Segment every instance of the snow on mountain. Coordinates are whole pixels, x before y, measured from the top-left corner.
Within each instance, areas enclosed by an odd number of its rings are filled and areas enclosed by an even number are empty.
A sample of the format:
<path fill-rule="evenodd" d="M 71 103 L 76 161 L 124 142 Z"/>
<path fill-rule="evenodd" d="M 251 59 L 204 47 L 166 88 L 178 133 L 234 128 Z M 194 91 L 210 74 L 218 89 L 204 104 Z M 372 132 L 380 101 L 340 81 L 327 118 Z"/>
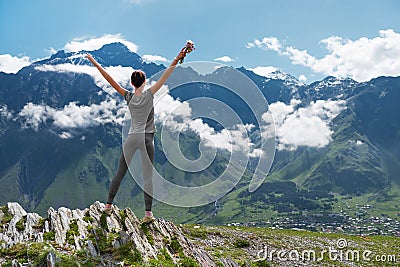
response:
<path fill-rule="evenodd" d="M 269 79 L 280 80 L 284 81 L 289 84 L 302 85 L 302 83 L 297 79 L 291 75 L 281 71 L 280 70 L 276 68 L 271 66 L 266 66 L 268 67 L 262 67 L 250 68 L 249 70 L 258 75 L 261 76 L 265 77 Z"/>
<path fill-rule="evenodd" d="M 318 91 L 325 88 L 333 88 L 331 87 L 340 88 L 350 88 L 355 86 L 359 84 L 359 83 L 354 80 L 350 78 L 339 78 L 331 76 L 329 76 L 327 77 L 321 81 L 314 83 L 313 89 L 317 91 Z"/>

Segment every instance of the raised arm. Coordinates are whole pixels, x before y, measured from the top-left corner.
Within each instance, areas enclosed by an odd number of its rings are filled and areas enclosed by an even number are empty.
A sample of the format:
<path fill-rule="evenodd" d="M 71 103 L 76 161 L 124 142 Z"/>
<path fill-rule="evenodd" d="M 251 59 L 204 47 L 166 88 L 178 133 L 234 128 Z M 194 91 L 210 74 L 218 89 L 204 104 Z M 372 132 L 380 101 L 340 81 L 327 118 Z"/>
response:
<path fill-rule="evenodd" d="M 87 54 L 86 57 L 99 71 L 102 75 L 115 90 L 123 96 L 124 96 L 125 92 L 127 91 L 119 85 L 106 71 L 90 54 Z"/>
<path fill-rule="evenodd" d="M 177 57 L 175 57 L 171 64 L 164 72 L 158 81 L 149 89 L 153 94 L 154 95 L 162 86 L 167 80 L 173 72 L 180 59 L 185 57 L 186 55 L 185 46 L 180 52 Z"/>

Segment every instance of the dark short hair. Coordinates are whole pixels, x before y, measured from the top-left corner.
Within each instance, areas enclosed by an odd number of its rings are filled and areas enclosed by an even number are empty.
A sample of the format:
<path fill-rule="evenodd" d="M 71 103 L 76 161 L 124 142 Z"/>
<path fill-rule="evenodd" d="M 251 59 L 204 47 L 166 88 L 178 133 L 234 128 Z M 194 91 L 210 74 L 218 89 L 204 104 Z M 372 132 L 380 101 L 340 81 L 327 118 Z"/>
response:
<path fill-rule="evenodd" d="M 140 87 L 145 81 L 146 77 L 144 72 L 141 70 L 134 70 L 132 73 L 131 78 L 131 82 L 134 86 L 136 88 Z"/>

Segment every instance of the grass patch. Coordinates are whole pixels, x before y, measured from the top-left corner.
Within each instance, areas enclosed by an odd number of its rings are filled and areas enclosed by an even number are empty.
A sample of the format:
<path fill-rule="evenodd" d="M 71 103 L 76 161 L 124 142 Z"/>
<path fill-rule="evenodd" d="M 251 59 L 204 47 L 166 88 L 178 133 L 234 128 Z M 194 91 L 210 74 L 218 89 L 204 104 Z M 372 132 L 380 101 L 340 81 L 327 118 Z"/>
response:
<path fill-rule="evenodd" d="M 26 216 L 22 216 L 24 217 L 20 219 L 16 224 L 16 229 L 20 232 L 24 231 L 25 230 Z"/>
<path fill-rule="evenodd" d="M 45 218 L 40 218 L 38 223 L 32 227 L 35 229 L 43 229 L 44 225 L 45 225 L 45 221 L 48 219 Z"/>
<path fill-rule="evenodd" d="M 162 254 L 162 257 L 169 261 L 173 261 L 172 260 L 171 256 L 170 256 L 165 248 L 164 248 L 160 250 L 161 256 Z"/>
<path fill-rule="evenodd" d="M 208 234 L 206 230 L 202 229 L 196 229 L 192 228 L 194 229 L 188 229 L 188 232 L 191 237 L 203 239 L 207 238 Z"/>
<path fill-rule="evenodd" d="M 172 250 L 174 254 L 182 253 L 183 251 L 183 249 L 176 236 L 175 236 L 173 237 L 172 237 L 169 245 Z"/>
<path fill-rule="evenodd" d="M 88 223 L 91 223 L 95 220 L 90 216 L 89 209 L 85 214 L 85 216 L 83 218 L 84 221 Z"/>
<path fill-rule="evenodd" d="M 12 261 L 10 260 L 8 260 L 2 263 L 2 267 L 12 267 Z"/>
<path fill-rule="evenodd" d="M 121 218 L 123 229 L 125 231 L 127 231 L 127 227 L 126 226 L 125 221 L 127 218 L 128 217 L 126 213 L 126 210 L 121 210 L 120 209 L 119 214 Z"/>
<path fill-rule="evenodd" d="M 248 240 L 242 239 L 236 239 L 233 243 L 234 247 L 239 248 L 245 248 L 250 246 L 250 242 Z"/>
<path fill-rule="evenodd" d="M 94 267 L 97 265 L 94 263 L 100 263 L 96 259 L 88 258 L 85 252 L 81 250 L 76 252 L 71 255 L 66 254 L 55 251 L 49 245 L 45 243 L 40 243 L 32 242 L 27 244 L 17 244 L 10 248 L 6 249 L 0 249 L 0 257 L 4 257 L 8 259 L 16 259 L 18 263 L 24 265 L 29 263 L 29 266 L 46 266 L 47 263 L 46 260 L 47 255 L 51 252 L 55 254 L 57 261 L 56 266 L 67 267 L 75 266 L 90 267 Z M 11 260 L 3 262 L 1 266 L 13 266 Z"/>
<path fill-rule="evenodd" d="M 77 220 L 76 219 L 71 221 L 69 227 L 71 228 L 67 231 L 66 235 L 66 239 L 67 241 L 70 245 L 74 245 L 75 243 L 75 236 L 79 236 L 79 232 L 77 222 Z"/>
<path fill-rule="evenodd" d="M 105 213 L 103 213 L 100 218 L 100 224 L 101 228 L 107 231 L 108 231 L 107 216 Z"/>
<path fill-rule="evenodd" d="M 27 255 L 30 261 L 33 266 L 43 266 L 46 262 L 46 257 L 51 250 L 52 252 L 52 250 L 49 246 L 44 243 L 31 243 L 28 248 L 27 251 Z"/>
<path fill-rule="evenodd" d="M 113 258 L 118 261 L 124 261 L 124 264 L 131 265 L 142 263 L 143 259 L 140 253 L 137 249 L 133 247 L 133 245 L 132 241 L 129 242 L 123 245 L 118 248 L 114 249 L 113 254 Z"/>
<path fill-rule="evenodd" d="M 59 255 L 60 261 L 56 263 L 58 264 L 55 266 L 60 267 L 78 267 L 82 265 L 74 258 L 68 255 Z"/>
<path fill-rule="evenodd" d="M 251 267 L 270 267 L 271 265 L 265 260 L 261 261 L 253 262 L 251 264 Z"/>
<path fill-rule="evenodd" d="M 3 216 L 1 222 L 3 224 L 9 223 L 12 220 L 13 216 L 9 211 L 8 206 L 6 205 L 4 206 L 2 206 L 1 209 L 3 213 Z"/>
<path fill-rule="evenodd" d="M 49 241 L 55 241 L 55 233 L 54 231 L 51 231 L 43 233 L 43 239 Z"/>
<path fill-rule="evenodd" d="M 159 266 L 166 267 L 174 267 L 178 266 L 172 261 L 169 261 L 159 257 L 156 261 L 156 259 L 153 259 L 149 260 L 149 267 L 161 267 Z"/>
<path fill-rule="evenodd" d="M 15 245 L 9 248 L 4 249 L 0 249 L 0 256 L 15 259 L 22 262 L 23 261 L 25 262 L 27 259 L 27 245 L 22 243 L 18 243 L 20 244 L 15 244 Z"/>
<path fill-rule="evenodd" d="M 152 235 L 149 229 L 147 224 L 146 223 L 142 223 L 140 226 L 147 239 L 149 243 L 149 244 L 154 245 L 154 240 Z"/>
<path fill-rule="evenodd" d="M 179 261 L 179 265 L 177 266 L 188 267 L 200 267 L 200 265 L 192 258 L 188 257 L 184 257 Z"/>
<path fill-rule="evenodd" d="M 92 230 L 88 237 L 98 249 L 101 255 L 102 254 L 107 253 L 111 253 L 112 251 L 112 240 L 110 240 L 104 232 L 104 230 L 100 228 L 96 228 Z"/>
<path fill-rule="evenodd" d="M 149 262 L 149 266 L 152 267 L 157 267 L 161 266 L 166 267 L 175 267 L 176 265 L 173 261 L 172 259 L 166 251 L 164 248 L 163 250 L 159 251 L 162 253 L 157 256 L 157 259 L 150 259 Z"/>

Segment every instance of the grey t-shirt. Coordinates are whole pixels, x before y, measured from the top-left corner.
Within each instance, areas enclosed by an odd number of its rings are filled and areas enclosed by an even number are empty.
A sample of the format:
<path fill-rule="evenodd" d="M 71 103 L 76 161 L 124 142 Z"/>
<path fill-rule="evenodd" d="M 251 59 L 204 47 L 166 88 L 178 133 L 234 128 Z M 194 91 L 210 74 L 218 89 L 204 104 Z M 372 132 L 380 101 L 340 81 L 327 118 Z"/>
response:
<path fill-rule="evenodd" d="M 154 96 L 150 90 L 145 90 L 139 97 L 132 92 L 126 92 L 124 96 L 125 100 L 127 101 L 129 110 L 131 115 L 131 126 L 128 134 L 143 133 L 154 133 L 156 130 L 154 122 L 154 107 L 153 102 Z"/>

